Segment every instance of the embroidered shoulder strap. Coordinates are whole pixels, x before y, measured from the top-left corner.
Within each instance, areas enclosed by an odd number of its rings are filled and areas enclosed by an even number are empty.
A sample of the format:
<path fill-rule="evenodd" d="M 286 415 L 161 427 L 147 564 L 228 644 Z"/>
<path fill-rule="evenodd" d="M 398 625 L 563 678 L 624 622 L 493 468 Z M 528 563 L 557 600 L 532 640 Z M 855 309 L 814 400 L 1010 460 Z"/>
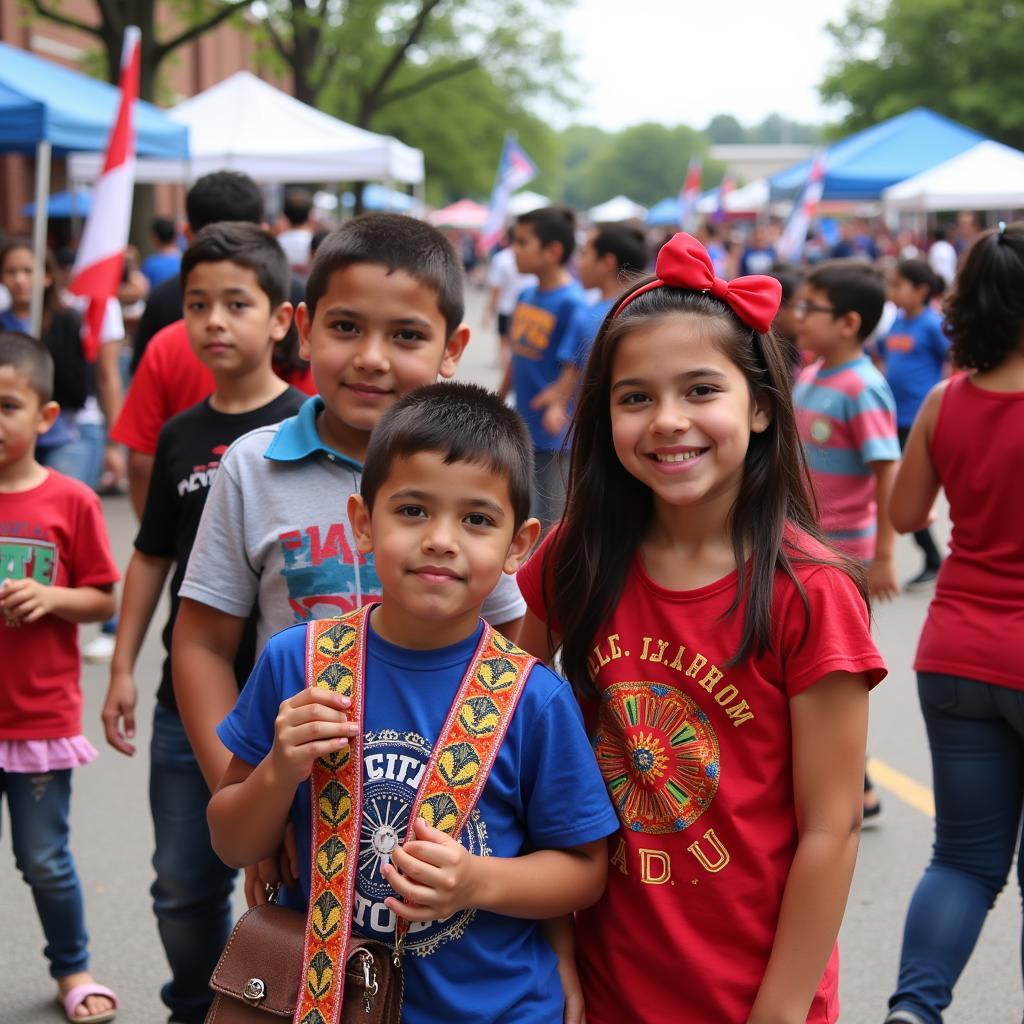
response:
<path fill-rule="evenodd" d="M 293 1019 L 295 1024 L 335 1024 L 340 1018 L 344 985 L 345 955 L 351 928 L 362 798 L 362 729 L 348 744 L 336 753 L 316 761 L 311 775 L 311 861 L 309 901 L 300 988 Z M 365 645 L 360 642 L 368 609 L 362 608 L 337 620 L 316 620 L 307 626 L 306 685 L 338 692 L 351 698 L 349 718 L 360 723 L 363 718 L 363 681 Z"/>
<path fill-rule="evenodd" d="M 362 728 L 348 746 L 315 763 L 311 777 L 311 880 L 301 986 L 293 1024 L 336 1024 L 340 1019 L 344 987 L 344 963 L 351 927 L 362 802 Z M 420 816 L 447 835 L 458 836 L 481 795 L 535 660 L 485 624 L 482 637 L 431 753 L 409 819 Z M 307 627 L 307 686 L 325 688 L 351 697 L 350 719 L 363 722 L 367 605 L 337 620 L 316 620 Z M 395 956 L 399 956 L 408 925 L 400 919 L 396 928 Z"/>
<path fill-rule="evenodd" d="M 536 659 L 521 650 L 485 623 L 481 639 L 433 749 L 410 812 L 409 823 L 421 817 L 435 828 L 453 837 L 459 835 L 481 795 L 512 718 L 527 679 Z M 395 956 L 400 956 L 409 923 L 400 917 L 396 923 Z"/>

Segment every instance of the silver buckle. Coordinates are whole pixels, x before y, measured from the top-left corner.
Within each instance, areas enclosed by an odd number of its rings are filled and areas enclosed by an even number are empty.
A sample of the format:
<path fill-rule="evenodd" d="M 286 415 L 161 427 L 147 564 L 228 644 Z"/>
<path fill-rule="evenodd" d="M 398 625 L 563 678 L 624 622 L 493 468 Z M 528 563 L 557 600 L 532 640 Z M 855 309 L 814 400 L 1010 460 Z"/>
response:
<path fill-rule="evenodd" d="M 266 993 L 266 986 L 262 979 L 254 977 L 249 979 L 245 985 L 242 992 L 243 998 L 250 1003 L 257 1004 L 262 1000 Z"/>

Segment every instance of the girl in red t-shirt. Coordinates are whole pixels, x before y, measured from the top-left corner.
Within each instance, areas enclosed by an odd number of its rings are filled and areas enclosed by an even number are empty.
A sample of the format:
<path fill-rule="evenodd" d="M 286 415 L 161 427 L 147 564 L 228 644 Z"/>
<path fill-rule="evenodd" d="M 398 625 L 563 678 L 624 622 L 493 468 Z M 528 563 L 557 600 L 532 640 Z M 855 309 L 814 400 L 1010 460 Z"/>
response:
<path fill-rule="evenodd" d="M 608 888 L 598 905 L 576 917 L 576 957 L 588 1024 L 682 1020 L 737 1024 L 799 1019 L 828 1024 L 838 1019 L 835 943 L 851 881 L 861 818 L 868 691 L 886 672 L 871 638 L 862 570 L 824 545 L 818 529 L 791 400 L 787 359 L 771 324 L 779 306 L 780 284 L 764 276 L 719 280 L 702 245 L 681 233 L 660 250 L 655 276 L 637 285 L 615 305 L 602 325 L 584 373 L 576 410 L 565 518 L 518 577 L 529 608 L 521 643 L 537 655 L 562 651 L 562 666 L 584 705 L 598 760 L 623 827 L 612 843 Z M 580 1011 L 573 978 L 565 977 L 572 1020 Z"/>
<path fill-rule="evenodd" d="M 1024 857 L 1018 852 L 1024 788 L 1024 536 L 1019 519 L 1024 502 L 1024 237 L 1024 222 L 981 234 L 969 252 L 945 308 L 953 365 L 970 371 L 938 384 L 925 399 L 910 431 L 891 501 L 892 522 L 903 533 L 924 527 L 940 487 L 948 497 L 952 527 L 949 555 L 943 563 L 913 664 L 932 757 L 936 812 L 933 857 L 911 900 L 906 922 L 897 988 L 890 1001 L 889 1023 L 938 1024 L 988 913 L 1005 883 L 1016 851 L 1019 877 L 1024 881 Z"/>

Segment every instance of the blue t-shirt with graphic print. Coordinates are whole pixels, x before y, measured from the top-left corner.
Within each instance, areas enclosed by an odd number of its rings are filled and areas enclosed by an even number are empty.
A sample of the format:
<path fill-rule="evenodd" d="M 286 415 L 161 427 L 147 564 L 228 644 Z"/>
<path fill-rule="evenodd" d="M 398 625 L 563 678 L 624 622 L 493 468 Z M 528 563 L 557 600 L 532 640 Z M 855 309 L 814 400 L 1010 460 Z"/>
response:
<path fill-rule="evenodd" d="M 586 308 L 585 294 L 579 283 L 574 280 L 565 285 L 545 291 L 538 286 L 527 288 L 519 298 L 509 331 L 509 339 L 512 356 L 512 373 L 517 407 L 526 422 L 536 451 L 555 451 L 561 448 L 566 431 L 556 435 L 549 434 L 542 425 L 543 411 L 533 410 L 530 406 L 537 394 L 558 378 L 565 362 L 559 355 L 562 340 L 571 326 L 577 311 Z"/>
<path fill-rule="evenodd" d="M 514 858 L 526 850 L 570 848 L 610 835 L 619 827 L 569 685 L 539 663 L 532 670 L 479 802 L 458 839 L 473 854 Z M 395 646 L 368 629 L 363 760 L 364 800 L 353 922 L 354 933 L 392 943 L 396 919 L 383 900 L 394 893 L 381 875 L 380 837 L 405 836 L 412 802 L 432 749 L 481 637 L 482 624 L 467 640 L 433 651 L 414 651 Z M 553 1024 L 562 1020 L 563 997 L 555 956 L 536 922 L 468 909 L 441 921 L 412 925 L 406 941 L 404 1024 L 440 1024 L 454 1021 Z M 232 753 L 254 766 L 270 751 L 279 704 L 304 689 L 307 627 L 299 624 L 274 636 L 268 643 L 234 709 L 218 728 L 218 735 Z M 310 786 L 302 784 L 290 811 L 297 835 L 302 893 L 307 899 L 310 886 Z"/>

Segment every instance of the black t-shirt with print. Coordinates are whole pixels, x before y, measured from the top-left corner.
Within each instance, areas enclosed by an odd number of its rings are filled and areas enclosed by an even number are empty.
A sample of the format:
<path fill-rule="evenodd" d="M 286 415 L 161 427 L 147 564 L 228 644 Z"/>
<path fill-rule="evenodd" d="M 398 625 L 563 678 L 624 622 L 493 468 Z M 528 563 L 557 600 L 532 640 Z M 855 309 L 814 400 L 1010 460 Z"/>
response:
<path fill-rule="evenodd" d="M 171 611 L 161 637 L 168 655 L 164 659 L 157 698 L 162 706 L 176 711 L 171 672 L 170 643 L 179 604 L 178 590 L 183 579 L 208 493 L 223 454 L 231 443 L 252 429 L 280 422 L 296 413 L 308 396 L 292 387 L 269 403 L 246 413 L 228 414 L 215 411 L 206 399 L 169 420 L 161 430 L 143 517 L 134 546 L 142 554 L 176 560 L 170 586 Z M 248 620 L 235 662 L 235 675 L 241 689 L 254 663 L 256 635 L 254 612 Z"/>

